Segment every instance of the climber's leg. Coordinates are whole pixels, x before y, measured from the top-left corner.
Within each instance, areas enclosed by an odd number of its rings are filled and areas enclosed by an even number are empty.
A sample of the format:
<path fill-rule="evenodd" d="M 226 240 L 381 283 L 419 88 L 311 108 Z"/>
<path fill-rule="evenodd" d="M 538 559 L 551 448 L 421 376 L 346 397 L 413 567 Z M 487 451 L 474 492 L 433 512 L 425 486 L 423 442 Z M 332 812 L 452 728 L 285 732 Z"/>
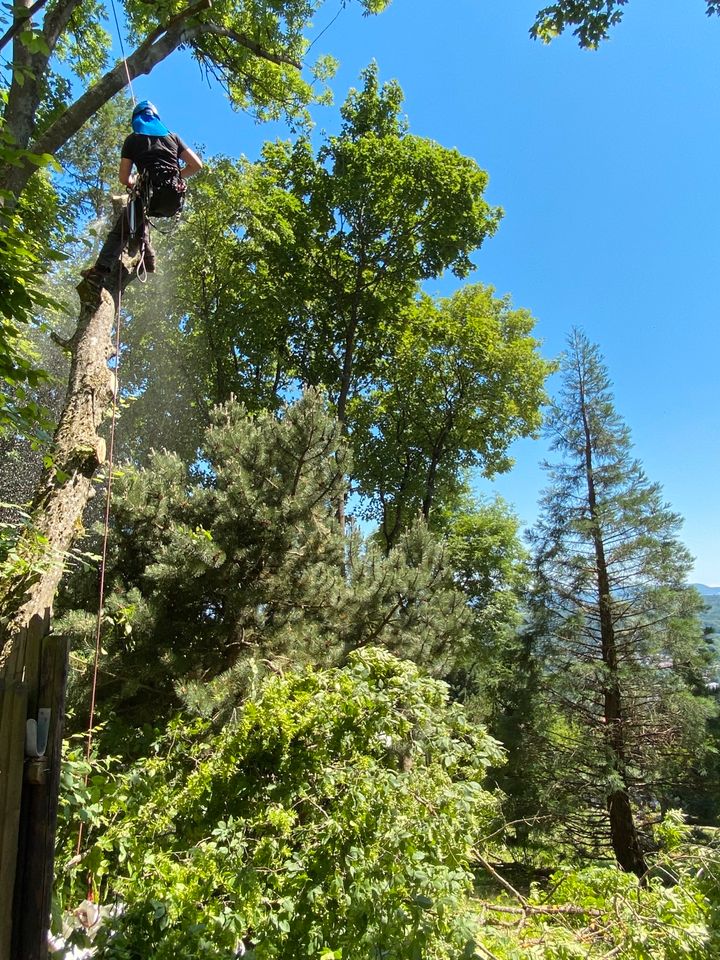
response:
<path fill-rule="evenodd" d="M 109 233 L 98 255 L 95 266 L 101 271 L 110 272 L 117 263 L 129 238 L 129 227 L 126 208 L 117 219 L 113 227 Z"/>
<path fill-rule="evenodd" d="M 106 281 L 119 259 L 127 242 L 129 233 L 129 227 L 126 210 L 124 210 L 118 218 L 108 235 L 99 253 L 94 266 L 81 271 L 81 275 L 87 280 L 101 282 Z"/>
<path fill-rule="evenodd" d="M 156 271 L 156 254 L 150 240 L 150 223 L 144 216 L 142 226 L 142 241 L 144 249 L 144 253 L 143 262 L 146 273 L 152 273 Z"/>

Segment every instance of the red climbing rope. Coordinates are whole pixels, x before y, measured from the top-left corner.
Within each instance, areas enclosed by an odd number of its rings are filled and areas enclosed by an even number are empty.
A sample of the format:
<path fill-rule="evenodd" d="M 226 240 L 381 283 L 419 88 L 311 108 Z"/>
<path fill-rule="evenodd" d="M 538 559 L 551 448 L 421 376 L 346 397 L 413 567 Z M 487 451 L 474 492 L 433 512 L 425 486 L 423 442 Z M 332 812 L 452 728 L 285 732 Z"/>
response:
<path fill-rule="evenodd" d="M 115 432 L 117 416 L 117 400 L 119 392 L 119 377 L 121 330 L 122 286 L 122 259 L 118 259 L 117 304 L 115 318 L 115 362 L 114 371 L 115 381 L 113 393 L 109 444 L 107 461 L 108 467 L 108 476 L 105 503 L 103 535 L 99 574 L 99 602 L 96 622 L 94 659 L 85 757 L 88 768 L 85 775 L 84 782 L 87 787 L 92 747 L 101 646 L 101 635 L 105 596 L 105 577 L 109 535 L 109 528 L 114 460 Z M 79 827 L 76 854 L 79 857 L 82 847 L 84 824 L 81 820 Z M 124 244 L 125 213 L 123 213 L 121 236 Z"/>
<path fill-rule="evenodd" d="M 95 648 L 85 757 L 87 768 L 84 779 L 85 787 L 88 781 L 92 748 L 101 644 L 102 619 L 104 614 L 105 576 L 108 545 L 114 458 L 115 431 L 117 415 L 117 400 L 119 392 L 119 377 L 121 330 L 122 288 L 122 258 L 118 262 L 117 297 L 117 306 L 115 316 L 115 349 L 114 384 L 108 457 L 108 477 L 106 493 L 99 585 L 99 601 L 95 637 Z M 136 102 L 114 0 L 110 0 L 125 68 L 126 77 L 134 106 Z M 83 838 L 83 821 L 79 824 L 76 856 L 80 855 Z M 124 248 L 124 237 L 126 212 L 123 212 L 121 230 L 122 248 Z M 92 892 L 88 881 L 88 899 L 92 899 Z"/>

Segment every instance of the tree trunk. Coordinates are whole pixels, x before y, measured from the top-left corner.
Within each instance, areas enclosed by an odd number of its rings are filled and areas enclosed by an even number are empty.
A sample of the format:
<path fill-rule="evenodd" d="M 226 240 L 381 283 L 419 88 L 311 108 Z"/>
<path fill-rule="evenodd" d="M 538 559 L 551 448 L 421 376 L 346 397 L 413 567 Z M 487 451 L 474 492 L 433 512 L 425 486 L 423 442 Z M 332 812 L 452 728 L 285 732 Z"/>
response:
<path fill-rule="evenodd" d="M 426 475 L 425 488 L 421 510 L 423 518 L 428 521 L 433 504 L 436 490 L 437 474 L 446 446 L 446 441 L 451 432 L 454 422 L 454 417 L 452 413 L 448 413 L 439 435 L 433 444 L 430 461 Z"/>
<path fill-rule="evenodd" d="M 29 559 L 43 559 L 42 569 L 20 573 L 4 587 L 1 611 L 4 641 L 0 649 L 0 670 L 6 677 L 22 670 L 23 650 L 15 635 L 36 615 L 42 615 L 52 604 L 63 569 L 65 558 L 79 528 L 84 509 L 91 496 L 92 478 L 105 459 L 105 441 L 96 433 L 115 391 L 115 376 L 107 364 L 115 349 L 111 337 L 118 301 L 117 280 L 114 276 L 107 289 L 95 290 L 85 283 L 80 284 L 81 312 L 77 328 L 71 339 L 64 344 L 72 353 L 67 397 L 54 438 L 52 465 L 43 471 L 31 510 L 32 523 L 18 544 L 18 553 Z M 131 276 L 122 265 L 120 282 L 124 288 Z"/>
<path fill-rule="evenodd" d="M 617 861 L 623 870 L 643 877 L 648 870 L 643 856 L 629 796 L 622 702 L 618 671 L 617 645 L 613 620 L 611 589 L 596 495 L 593 461 L 593 441 L 585 403 L 585 396 L 581 379 L 580 400 L 584 434 L 585 472 L 595 558 L 595 570 L 597 586 L 602 660 L 606 671 L 604 695 L 604 714 L 606 741 L 612 759 L 613 771 L 620 779 L 623 788 L 615 790 L 606 797 L 612 844 Z"/>
<path fill-rule="evenodd" d="M 358 325 L 357 304 L 355 303 L 346 330 L 346 336 L 343 354 L 343 362 L 336 411 L 337 418 L 341 426 L 343 436 L 347 437 L 347 402 L 349 397 L 352 380 L 356 333 Z M 346 525 L 345 508 L 345 496 L 344 492 L 339 498 L 337 506 L 337 518 L 341 532 L 344 534 Z"/>
<path fill-rule="evenodd" d="M 5 125 L 15 144 L 21 148 L 26 148 L 32 136 L 35 118 L 41 97 L 41 85 L 48 61 L 47 53 L 31 53 L 22 42 L 14 42 L 12 54 L 12 76 L 4 114 Z M 27 18 L 31 0 L 20 0 L 14 19 L 15 26 L 22 24 L 27 30 Z"/>
<path fill-rule="evenodd" d="M 106 289 L 98 290 L 80 283 L 81 309 L 77 330 L 65 345 L 73 353 L 67 397 L 54 440 L 52 465 L 43 472 L 31 511 L 32 521 L 16 546 L 21 568 L 3 587 L 0 614 L 0 687 L 2 695 L 0 739 L 0 871 L 0 958 L 10 956 L 10 909 L 15 872 L 24 759 L 25 719 L 36 717 L 39 676 L 37 665 L 39 654 L 38 624 L 43 625 L 42 636 L 47 630 L 53 601 L 64 567 L 64 561 L 81 526 L 83 511 L 92 494 L 92 477 L 105 459 L 105 441 L 96 433 L 115 391 L 115 378 L 106 361 L 116 352 L 111 335 L 121 292 L 133 275 L 122 264 Z"/>
<path fill-rule="evenodd" d="M 16 3 L 14 22 L 6 31 L 0 39 L 0 50 L 4 48 L 18 33 L 22 32 L 34 15 L 47 4 L 47 0 L 37 0 L 29 6 Z"/>

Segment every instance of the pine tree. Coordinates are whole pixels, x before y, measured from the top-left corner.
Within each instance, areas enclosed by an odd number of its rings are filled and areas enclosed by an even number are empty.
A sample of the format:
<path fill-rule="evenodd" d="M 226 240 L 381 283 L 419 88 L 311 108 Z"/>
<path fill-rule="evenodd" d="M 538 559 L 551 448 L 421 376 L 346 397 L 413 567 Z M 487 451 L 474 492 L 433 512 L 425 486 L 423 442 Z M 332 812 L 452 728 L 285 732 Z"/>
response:
<path fill-rule="evenodd" d="M 642 876 L 646 870 L 640 812 L 649 805 L 663 801 L 701 745 L 710 702 L 702 696 L 704 651 L 697 593 L 684 584 L 692 559 L 676 537 L 681 519 L 664 503 L 660 486 L 649 481 L 633 455 L 629 431 L 614 408 L 609 378 L 598 349 L 581 332 L 573 331 L 562 367 L 563 385 L 547 421 L 553 450 L 560 454 L 557 462 L 547 466 L 551 483 L 543 497 L 541 518 L 533 535 L 537 580 L 534 610 L 545 630 L 544 657 L 547 690 L 557 715 L 554 731 L 555 748 L 566 753 L 566 786 L 594 810 L 596 829 L 609 831 L 613 852 L 622 868 Z"/>
<path fill-rule="evenodd" d="M 201 470 L 188 468 L 175 454 L 157 453 L 146 470 L 126 468 L 116 484 L 103 631 L 103 653 L 98 690 L 101 718 L 115 710 L 120 740 L 126 740 L 123 724 L 134 730 L 146 723 L 162 726 L 183 700 L 201 712 L 215 712 L 245 696 L 259 674 L 285 671 L 290 665 L 342 663 L 354 649 L 381 645 L 403 657 L 443 670 L 467 640 L 465 597 L 457 588 L 442 545 L 421 522 L 407 531 L 390 553 L 351 530 L 343 535 L 335 517 L 335 503 L 344 490 L 347 450 L 339 422 L 328 413 L 320 396 L 311 392 L 279 412 L 251 415 L 237 402 L 218 407 L 202 448 Z M 85 658 L 88 671 L 79 670 L 79 687 L 90 677 L 93 626 L 97 603 L 95 577 L 78 573 L 64 598 L 63 633 L 74 637 L 76 667 Z"/>

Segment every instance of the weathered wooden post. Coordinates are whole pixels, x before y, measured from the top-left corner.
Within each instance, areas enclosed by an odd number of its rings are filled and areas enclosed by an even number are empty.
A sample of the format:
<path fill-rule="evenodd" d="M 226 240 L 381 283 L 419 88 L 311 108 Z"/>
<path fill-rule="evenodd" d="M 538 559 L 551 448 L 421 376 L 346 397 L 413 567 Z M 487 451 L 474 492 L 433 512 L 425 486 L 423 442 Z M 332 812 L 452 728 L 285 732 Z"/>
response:
<path fill-rule="evenodd" d="M 47 960 L 48 952 L 47 939 L 49 926 L 54 868 L 54 846 L 57 818 L 68 658 L 67 638 L 49 635 L 44 632 L 31 658 L 37 669 L 30 681 L 29 714 L 38 716 L 38 729 L 42 728 L 44 710 L 48 725 L 46 742 L 38 741 L 36 753 L 40 756 L 26 756 L 25 763 L 18 835 L 18 852 L 14 894 L 11 960 Z"/>

